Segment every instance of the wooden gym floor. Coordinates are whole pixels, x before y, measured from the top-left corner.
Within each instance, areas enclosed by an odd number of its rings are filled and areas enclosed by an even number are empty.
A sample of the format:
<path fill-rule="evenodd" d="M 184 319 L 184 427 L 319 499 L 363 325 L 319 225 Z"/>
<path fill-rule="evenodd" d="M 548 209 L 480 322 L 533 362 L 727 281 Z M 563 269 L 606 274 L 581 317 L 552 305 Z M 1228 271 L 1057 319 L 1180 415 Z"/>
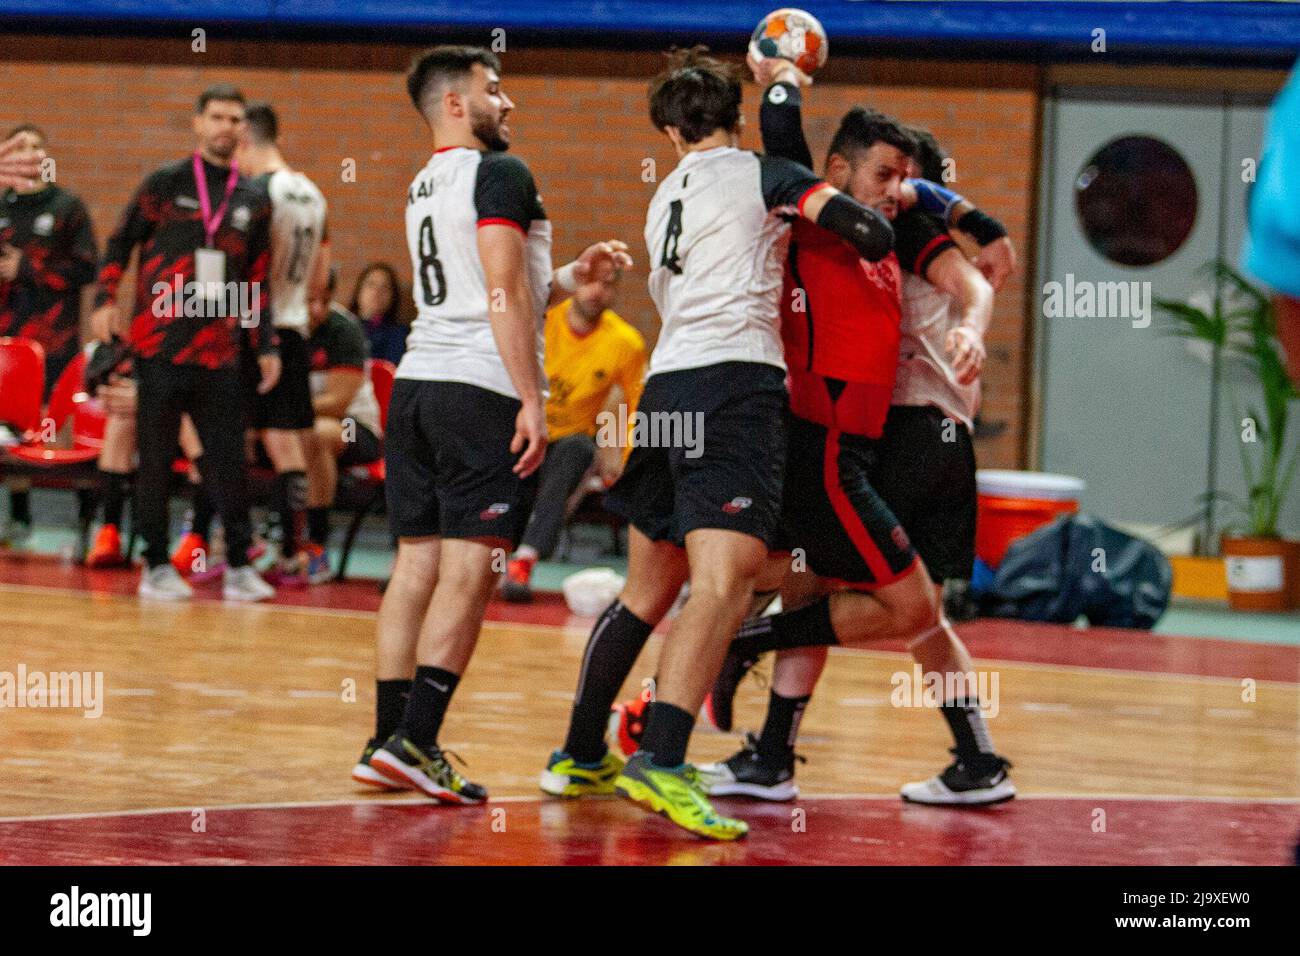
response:
<path fill-rule="evenodd" d="M 998 807 L 967 811 L 902 805 L 895 793 L 902 782 L 928 776 L 947 763 L 948 732 L 935 712 L 890 705 L 891 676 L 912 667 L 900 644 L 865 652 L 835 651 L 802 727 L 799 799 L 779 805 L 718 801 L 752 823 L 749 838 L 734 845 L 709 845 L 617 799 L 559 802 L 540 797 L 534 782 L 550 749 L 560 745 L 589 621 L 573 619 L 556 597 L 525 609 L 496 604 L 441 736 L 492 794 L 492 803 L 472 808 L 434 807 L 410 794 L 376 795 L 353 784 L 347 773 L 372 728 L 374 611 L 380 599 L 371 581 L 327 585 L 254 607 L 224 605 L 210 586 L 191 606 L 143 605 L 135 599 L 133 572 L 87 572 L 49 558 L 0 556 L 0 672 L 101 671 L 104 682 L 103 716 L 91 719 L 72 709 L 4 708 L 0 719 L 0 864 L 166 863 L 821 864 L 1278 864 L 1289 862 L 1300 821 L 1300 648 L 984 620 L 960 628 L 981 668 L 999 677 L 999 713 L 989 721 L 994 740 L 1012 760 L 1021 798 Z M 738 697 L 737 726 L 758 728 L 767 692 L 751 678 Z M 733 752 L 737 737 L 699 729 L 691 745 L 697 762 Z M 653 672 L 661 639 L 653 637 L 624 694 Z"/>

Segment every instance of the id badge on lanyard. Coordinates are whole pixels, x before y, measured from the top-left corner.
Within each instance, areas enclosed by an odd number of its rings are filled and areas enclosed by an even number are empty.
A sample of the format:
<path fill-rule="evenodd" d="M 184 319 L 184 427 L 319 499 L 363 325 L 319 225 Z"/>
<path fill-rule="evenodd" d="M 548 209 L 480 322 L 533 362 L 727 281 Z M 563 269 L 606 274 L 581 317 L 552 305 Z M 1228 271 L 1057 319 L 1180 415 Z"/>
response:
<path fill-rule="evenodd" d="M 223 199 L 219 207 L 213 212 L 201 155 L 196 151 L 193 157 L 195 179 L 205 237 L 205 245 L 195 250 L 195 282 L 203 291 L 204 299 L 215 300 L 224 298 L 226 275 L 226 256 L 224 251 L 214 248 L 216 233 L 226 212 L 238 179 L 238 163 L 233 161 L 227 180 Z"/>

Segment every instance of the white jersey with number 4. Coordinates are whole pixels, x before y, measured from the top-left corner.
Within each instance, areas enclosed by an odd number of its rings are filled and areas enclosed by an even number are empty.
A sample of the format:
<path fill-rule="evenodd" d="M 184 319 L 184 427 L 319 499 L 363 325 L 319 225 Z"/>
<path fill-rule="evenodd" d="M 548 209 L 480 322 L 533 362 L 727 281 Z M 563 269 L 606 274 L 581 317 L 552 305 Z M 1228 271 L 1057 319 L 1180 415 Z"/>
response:
<path fill-rule="evenodd" d="M 648 210 L 645 235 L 651 266 L 649 288 L 663 324 L 650 364 L 649 375 L 734 361 L 761 363 L 785 368 L 780 330 L 780 297 L 783 279 L 783 261 L 789 235 L 788 217 L 797 214 L 805 198 L 823 184 L 808 168 L 789 160 L 726 147 L 687 153 L 657 189 Z"/>
<path fill-rule="evenodd" d="M 277 170 L 269 175 L 266 183 L 273 207 L 271 230 L 272 255 L 269 275 L 272 318 L 275 327 L 293 329 L 305 336 L 309 321 L 307 304 L 312 262 L 324 239 L 327 207 L 324 196 L 311 180 L 299 171 Z"/>
<path fill-rule="evenodd" d="M 493 337 L 490 308 L 504 307 L 504 290 L 489 290 L 478 248 L 477 231 L 482 226 L 502 225 L 518 229 L 525 239 L 525 263 L 534 323 L 539 377 L 542 381 L 542 326 L 551 278 L 551 228 L 529 170 L 522 160 L 505 152 L 483 152 L 461 146 L 437 150 L 409 187 L 405 222 L 412 267 L 414 300 L 417 311 L 397 373 L 398 378 L 466 383 L 518 399 Z"/>

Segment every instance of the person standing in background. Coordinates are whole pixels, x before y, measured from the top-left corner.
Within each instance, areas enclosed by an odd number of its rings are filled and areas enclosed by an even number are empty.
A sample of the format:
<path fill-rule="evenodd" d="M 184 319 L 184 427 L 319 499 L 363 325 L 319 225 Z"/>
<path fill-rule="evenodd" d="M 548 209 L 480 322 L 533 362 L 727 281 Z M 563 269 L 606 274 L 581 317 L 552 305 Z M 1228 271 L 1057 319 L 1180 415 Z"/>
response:
<path fill-rule="evenodd" d="M 279 342 L 281 374 L 273 389 L 261 395 L 254 389 L 259 375 L 247 350 L 243 355 L 251 427 L 255 429 L 275 473 L 271 502 L 280 524 L 279 560 L 267 576 L 277 586 L 306 586 L 311 576 L 312 551 L 303 548 L 308 490 L 305 444 L 314 424 L 307 347 L 309 286 L 328 272 L 327 205 L 322 193 L 306 175 L 289 167 L 278 147 L 279 122 L 269 103 L 252 103 L 246 109 L 246 132 L 238 151 L 239 165 L 253 183 L 267 192 L 272 202 L 270 285 L 271 311 Z M 195 520 L 172 559 L 178 570 L 193 566 L 194 552 L 206 549 L 214 510 L 201 491 L 196 494 Z"/>
<path fill-rule="evenodd" d="M 92 323 L 97 338 L 105 341 L 126 324 L 137 383 L 137 438 L 139 453 L 134 510 L 147 549 L 139 596 L 159 600 L 188 600 L 193 592 L 168 559 L 168 491 L 183 414 L 191 415 L 204 451 L 197 464 L 207 493 L 216 501 L 226 533 L 229 566 L 224 575 L 223 595 L 227 600 L 256 601 L 274 597 L 274 591 L 247 561 L 251 534 L 243 433 L 245 399 L 239 370 L 240 348 L 256 350 L 261 394 L 271 391 L 280 376 L 278 341 L 271 319 L 267 283 L 270 254 L 271 203 L 267 193 L 239 175 L 235 152 L 244 124 L 244 97 L 233 86 L 217 85 L 200 94 L 191 124 L 197 141 L 193 154 L 151 173 L 137 190 L 106 246 Z M 115 297 L 135 248 L 140 250 L 132 319 L 121 321 Z"/>
<path fill-rule="evenodd" d="M 0 336 L 22 337 L 39 342 L 45 353 L 44 399 L 48 399 L 56 381 L 78 352 L 80 341 L 81 292 L 94 278 L 98 255 L 91 220 L 80 197 L 41 176 L 24 185 L 8 187 L 0 196 Z M 0 543 L 19 545 L 31 536 L 30 483 L 22 479 L 10 480 L 10 518 Z M 44 150 L 47 141 L 43 130 L 32 124 L 22 124 L 5 136 L 6 144 L 24 138 L 30 148 Z"/>

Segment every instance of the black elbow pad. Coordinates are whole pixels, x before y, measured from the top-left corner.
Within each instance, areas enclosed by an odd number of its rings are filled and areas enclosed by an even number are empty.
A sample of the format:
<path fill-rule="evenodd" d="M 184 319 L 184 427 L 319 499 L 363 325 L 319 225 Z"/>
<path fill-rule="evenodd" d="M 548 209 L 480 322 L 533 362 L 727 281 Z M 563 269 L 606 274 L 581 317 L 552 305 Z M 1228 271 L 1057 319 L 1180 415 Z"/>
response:
<path fill-rule="evenodd" d="M 841 193 L 834 196 L 825 204 L 816 221 L 817 225 L 829 230 L 852 244 L 862 258 L 874 262 L 884 258 L 892 250 L 894 238 L 892 227 L 884 217 L 874 210 L 860 204 Z"/>

